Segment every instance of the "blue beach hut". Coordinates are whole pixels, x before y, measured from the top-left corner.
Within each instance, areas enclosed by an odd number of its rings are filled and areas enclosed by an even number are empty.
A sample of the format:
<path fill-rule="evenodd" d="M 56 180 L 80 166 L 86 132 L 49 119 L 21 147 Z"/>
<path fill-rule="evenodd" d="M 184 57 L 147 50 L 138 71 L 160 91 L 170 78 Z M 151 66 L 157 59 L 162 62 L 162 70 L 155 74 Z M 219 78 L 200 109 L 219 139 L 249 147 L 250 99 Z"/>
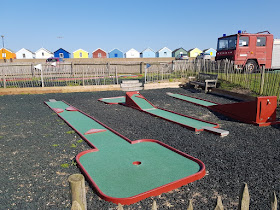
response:
<path fill-rule="evenodd" d="M 54 52 L 54 57 L 57 58 L 63 58 L 61 59 L 66 58 L 70 58 L 70 54 L 72 54 L 62 48 L 58 49 L 58 50 Z"/>
<path fill-rule="evenodd" d="M 155 57 L 155 53 L 151 48 L 147 48 L 141 52 L 140 55 L 141 58 L 154 58 Z"/>
<path fill-rule="evenodd" d="M 172 51 L 166 47 L 165 47 L 161 49 L 156 52 L 156 57 L 172 57 Z"/>
<path fill-rule="evenodd" d="M 112 50 L 108 53 L 110 59 L 111 58 L 123 58 L 124 55 L 123 52 L 116 48 Z"/>
<path fill-rule="evenodd" d="M 216 50 L 212 48 L 208 48 L 208 49 L 203 50 L 203 52 L 208 53 L 212 56 L 210 57 L 215 57 L 216 55 Z"/>

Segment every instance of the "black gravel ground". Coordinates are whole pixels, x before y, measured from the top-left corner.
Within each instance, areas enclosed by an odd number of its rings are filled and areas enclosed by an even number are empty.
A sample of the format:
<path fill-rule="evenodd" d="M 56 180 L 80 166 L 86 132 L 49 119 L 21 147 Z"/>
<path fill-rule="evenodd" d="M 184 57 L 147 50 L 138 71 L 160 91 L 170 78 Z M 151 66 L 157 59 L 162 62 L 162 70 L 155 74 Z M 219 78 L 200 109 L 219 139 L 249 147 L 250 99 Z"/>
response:
<path fill-rule="evenodd" d="M 142 90 L 143 95 L 155 105 L 167 109 L 184 114 L 219 123 L 222 129 L 229 130 L 229 136 L 223 138 L 206 132 L 196 133 L 180 126 L 138 111 L 134 109 L 118 105 L 107 105 L 96 100 L 100 98 L 118 96 L 126 94 L 120 91 L 81 93 L 0 96 L 0 161 L 1 166 L 0 187 L 0 209 L 70 209 L 71 203 L 67 178 L 72 174 L 80 172 L 75 163 L 74 159 L 77 154 L 90 148 L 77 134 L 73 133 L 71 128 L 67 125 L 52 111 L 43 102 L 49 99 L 63 100 L 85 112 L 132 140 L 143 139 L 156 139 L 197 158 L 203 161 L 206 165 L 207 175 L 202 179 L 157 197 L 148 198 L 130 206 L 125 206 L 124 209 L 150 209 L 152 200 L 156 200 L 160 209 L 186 209 L 188 200 L 192 198 L 195 209 L 214 209 L 217 195 L 222 196 L 224 206 L 228 209 L 237 209 L 239 191 L 243 182 L 248 183 L 251 200 L 251 209 L 269 209 L 270 202 L 269 197 L 271 192 L 275 191 L 278 198 L 280 191 L 280 126 L 259 127 L 238 122 L 211 112 L 207 109 L 174 99 L 164 94 L 168 92 L 188 94 L 221 103 L 228 103 L 232 100 L 204 93 L 195 93 L 182 89 Z M 115 209 L 117 205 L 100 199 L 87 183 L 87 197 L 88 209 Z"/>

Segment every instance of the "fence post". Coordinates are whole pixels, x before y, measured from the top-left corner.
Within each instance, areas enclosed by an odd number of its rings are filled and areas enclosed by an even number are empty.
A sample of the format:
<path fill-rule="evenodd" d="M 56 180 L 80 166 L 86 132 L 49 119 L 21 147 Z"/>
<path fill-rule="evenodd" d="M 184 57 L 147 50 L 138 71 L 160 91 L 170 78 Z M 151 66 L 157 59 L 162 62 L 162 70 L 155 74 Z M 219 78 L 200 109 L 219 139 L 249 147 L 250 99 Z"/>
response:
<path fill-rule="evenodd" d="M 240 192 L 239 201 L 238 210 L 249 210 L 250 199 L 247 183 L 244 183 L 242 187 Z"/>
<path fill-rule="evenodd" d="M 187 209 L 188 210 L 193 210 L 192 200 L 190 198 L 189 203 Z"/>
<path fill-rule="evenodd" d="M 218 196 L 217 200 L 217 204 L 214 210 L 224 210 L 224 208 L 222 202 L 221 196 Z"/>
<path fill-rule="evenodd" d="M 70 184 L 72 199 L 72 203 L 74 206 L 74 201 L 78 202 L 82 210 L 87 210 L 86 198 L 85 185 L 85 180 L 83 175 L 81 174 L 74 174 L 70 176 L 69 176 L 68 180 Z"/>
<path fill-rule="evenodd" d="M 155 200 L 154 199 L 151 210 L 157 210 L 157 205 Z"/>
<path fill-rule="evenodd" d="M 6 78 L 4 68 L 3 66 L 2 70 L 3 78 L 3 85 L 5 89 L 6 87 Z"/>
<path fill-rule="evenodd" d="M 115 68 L 115 74 L 116 82 L 118 85 L 118 80 L 117 69 L 117 65 Z"/>
<path fill-rule="evenodd" d="M 42 66 L 41 73 L 41 79 L 42 87 L 44 87 L 44 83 L 43 74 L 43 70 L 44 68 Z"/>
<path fill-rule="evenodd" d="M 144 66 L 144 62 L 141 62 L 140 65 L 140 74 L 144 73 L 143 72 Z"/>
<path fill-rule="evenodd" d="M 271 210 L 277 210 L 277 198 L 275 192 L 273 192 L 271 196 Z"/>
<path fill-rule="evenodd" d="M 259 94 L 262 95 L 263 93 L 264 82 L 265 72 L 265 68 L 266 67 L 262 66 L 261 77 L 261 82 Z"/>
<path fill-rule="evenodd" d="M 85 83 L 84 78 L 85 80 L 84 75 L 84 68 L 82 68 L 82 85 L 85 86 Z"/>
<path fill-rule="evenodd" d="M 72 61 L 71 64 L 71 75 L 73 76 L 74 63 Z"/>

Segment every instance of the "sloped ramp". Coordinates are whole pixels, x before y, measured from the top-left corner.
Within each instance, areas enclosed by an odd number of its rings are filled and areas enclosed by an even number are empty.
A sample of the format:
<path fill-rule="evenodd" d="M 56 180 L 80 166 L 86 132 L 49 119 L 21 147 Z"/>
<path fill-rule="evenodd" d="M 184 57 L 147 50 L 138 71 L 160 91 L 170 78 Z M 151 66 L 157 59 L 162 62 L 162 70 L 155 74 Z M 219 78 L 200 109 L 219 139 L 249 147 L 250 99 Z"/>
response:
<path fill-rule="evenodd" d="M 205 130 L 205 128 L 219 128 L 218 124 L 206 121 L 185 115 L 173 112 L 169 110 L 159 108 L 155 106 L 144 97 L 138 92 L 127 92 L 125 97 L 122 97 L 122 101 L 121 104 L 134 108 L 149 114 L 160 118 L 180 125 L 195 131 L 196 132 Z M 110 104 L 117 104 L 114 102 L 115 98 L 119 98 L 121 97 L 116 97 L 111 99 L 113 100 L 111 101 L 107 99 L 109 98 L 103 99 L 99 99 L 99 101 Z M 223 136 L 229 135 L 228 134 L 228 132 L 221 132 L 224 131 L 220 129 L 216 132 L 211 132 L 216 134 L 218 135 Z M 212 131 L 206 130 L 210 132 Z M 125 103 L 124 101 L 125 98 Z"/>

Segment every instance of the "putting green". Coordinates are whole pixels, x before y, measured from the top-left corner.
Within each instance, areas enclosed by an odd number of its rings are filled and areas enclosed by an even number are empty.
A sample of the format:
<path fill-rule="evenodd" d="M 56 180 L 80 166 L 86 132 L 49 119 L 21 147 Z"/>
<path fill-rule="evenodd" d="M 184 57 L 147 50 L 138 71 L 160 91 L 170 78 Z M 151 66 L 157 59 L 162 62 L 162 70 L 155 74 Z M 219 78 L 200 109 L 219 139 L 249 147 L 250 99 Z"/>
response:
<path fill-rule="evenodd" d="M 179 94 L 168 93 L 168 95 L 173 97 L 176 98 L 186 101 L 197 104 L 204 106 L 210 106 L 217 105 L 217 104 L 202 100 L 187 96 Z"/>
<path fill-rule="evenodd" d="M 205 169 L 203 163 L 195 159 L 168 146 L 164 146 L 159 142 L 152 140 L 145 140 L 132 142 L 119 136 L 116 132 L 104 126 L 77 110 L 66 111 L 69 105 L 60 101 L 55 102 L 46 102 L 47 105 L 54 110 L 61 109 L 62 112 L 57 113 L 85 139 L 95 146 L 99 150 L 82 152 L 77 157 L 77 162 L 83 171 L 92 181 L 100 195 L 105 199 L 117 203 L 128 204 L 133 203 L 150 196 L 164 192 L 163 187 L 170 190 L 179 187 L 174 183 L 182 182 L 182 185 L 201 178 L 205 175 Z M 84 135 L 91 129 L 107 129 L 103 132 Z M 153 191 L 153 195 L 148 193 Z"/>
<path fill-rule="evenodd" d="M 196 128 L 194 129 L 200 130 L 204 128 L 205 127 L 212 127 L 216 126 L 216 125 L 195 119 L 190 118 L 186 116 L 179 115 L 168 111 L 156 108 L 147 101 L 146 99 L 137 97 L 140 94 L 134 94 L 131 98 L 141 109 L 149 113 L 165 119 L 191 127 Z"/>
<path fill-rule="evenodd" d="M 125 97 L 123 96 L 119 97 L 105 98 L 99 99 L 99 100 L 106 103 L 110 104 L 114 104 L 125 103 Z"/>

